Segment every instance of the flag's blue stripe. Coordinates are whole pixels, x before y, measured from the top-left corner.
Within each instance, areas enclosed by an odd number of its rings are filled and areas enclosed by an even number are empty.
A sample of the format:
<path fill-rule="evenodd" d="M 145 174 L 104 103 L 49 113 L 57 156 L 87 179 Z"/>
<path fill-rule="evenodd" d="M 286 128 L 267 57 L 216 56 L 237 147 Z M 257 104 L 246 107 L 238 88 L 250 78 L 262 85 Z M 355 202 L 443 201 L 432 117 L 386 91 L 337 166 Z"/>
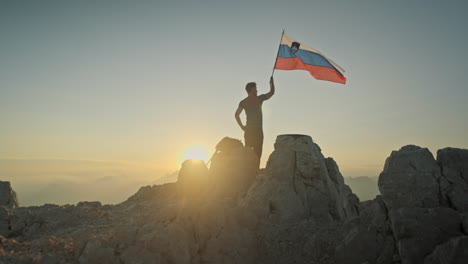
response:
<path fill-rule="evenodd" d="M 288 45 L 284 44 L 281 44 L 280 47 L 279 55 L 277 56 L 284 58 L 292 58 L 297 57 L 301 59 L 305 64 L 319 66 L 327 67 L 331 68 L 335 70 L 341 75 L 343 76 L 330 62 L 321 55 L 311 51 L 299 49 L 296 53 L 293 53 Z"/>

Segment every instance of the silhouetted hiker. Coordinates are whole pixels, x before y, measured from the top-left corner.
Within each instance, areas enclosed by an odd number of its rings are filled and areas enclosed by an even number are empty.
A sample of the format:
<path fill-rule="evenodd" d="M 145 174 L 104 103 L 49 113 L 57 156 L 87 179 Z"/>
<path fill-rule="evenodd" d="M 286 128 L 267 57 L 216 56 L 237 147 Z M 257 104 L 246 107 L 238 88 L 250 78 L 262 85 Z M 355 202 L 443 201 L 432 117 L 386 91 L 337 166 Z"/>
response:
<path fill-rule="evenodd" d="M 249 147 L 253 147 L 254 151 L 261 160 L 263 141 L 262 114 L 262 105 L 264 101 L 270 99 L 274 94 L 275 90 L 273 76 L 270 79 L 270 92 L 259 96 L 257 96 L 257 88 L 255 82 L 251 82 L 247 84 L 245 88 L 248 94 L 248 96 L 240 102 L 235 114 L 236 121 L 244 132 L 245 146 Z M 246 116 L 246 125 L 244 126 L 241 121 L 240 116 L 242 110 L 245 110 Z"/>

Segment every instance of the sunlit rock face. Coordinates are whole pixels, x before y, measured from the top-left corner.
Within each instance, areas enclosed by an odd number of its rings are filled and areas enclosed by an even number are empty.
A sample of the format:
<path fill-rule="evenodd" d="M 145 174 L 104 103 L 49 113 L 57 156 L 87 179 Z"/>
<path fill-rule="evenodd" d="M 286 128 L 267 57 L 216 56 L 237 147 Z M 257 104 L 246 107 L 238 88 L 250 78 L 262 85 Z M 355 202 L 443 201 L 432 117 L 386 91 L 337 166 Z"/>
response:
<path fill-rule="evenodd" d="M 186 160 L 183 164 L 179 172 L 177 185 L 178 189 L 178 193 L 180 196 L 193 197 L 197 197 L 203 195 L 205 195 L 210 188 L 211 187 L 211 183 L 207 166 L 203 161 Z"/>
<path fill-rule="evenodd" d="M 467 186 L 468 150 L 448 148 L 439 151 L 436 160 L 427 149 L 409 145 L 392 152 L 379 179 L 381 194 L 372 200 L 360 203 L 350 188 L 346 185 L 335 161 L 324 157 L 319 146 L 307 135 L 281 135 L 276 139 L 275 148 L 264 170 L 258 171 L 258 160 L 252 150 L 243 146 L 238 141 L 214 155 L 209 168 L 204 162 L 187 161 L 182 166 L 177 183 L 143 187 L 126 201 L 116 205 L 103 205 L 99 202 L 81 202 L 76 205 L 47 205 L 31 207 L 0 206 L 0 263 L 204 263 L 247 263 L 396 264 L 468 263 L 467 249 L 468 237 Z"/>
<path fill-rule="evenodd" d="M 220 197 L 229 197 L 233 199 L 236 199 L 243 196 L 254 180 L 258 172 L 258 158 L 251 148 L 245 147 L 240 143 L 241 145 L 234 144 L 230 147 L 217 152 L 212 158 L 209 172 L 212 180 L 214 195 Z"/>
<path fill-rule="evenodd" d="M 343 177 L 340 173 L 336 164 L 331 158 L 325 159 L 318 145 L 313 142 L 311 136 L 301 135 L 282 135 L 277 137 L 274 151 L 270 156 L 265 170 L 257 176 L 256 180 L 249 190 L 246 197 L 241 204 L 254 211 L 261 217 L 268 217 L 275 218 L 278 222 L 293 223 L 311 217 L 325 221 L 334 220 L 343 220 L 357 215 L 357 209 L 358 199 L 344 183 Z"/>

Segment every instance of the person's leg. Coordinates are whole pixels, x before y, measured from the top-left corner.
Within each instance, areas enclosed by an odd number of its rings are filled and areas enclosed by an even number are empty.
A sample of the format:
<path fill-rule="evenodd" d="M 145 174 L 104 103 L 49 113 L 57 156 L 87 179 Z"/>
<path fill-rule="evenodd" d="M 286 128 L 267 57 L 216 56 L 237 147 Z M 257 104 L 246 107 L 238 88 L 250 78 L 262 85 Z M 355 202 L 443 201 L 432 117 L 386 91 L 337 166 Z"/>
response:
<path fill-rule="evenodd" d="M 253 147 L 253 142 L 251 133 L 250 128 L 246 127 L 244 133 L 244 137 L 245 147 Z"/>
<path fill-rule="evenodd" d="M 261 130 L 261 134 L 260 137 L 258 141 L 258 149 L 257 154 L 259 158 L 259 160 L 261 159 L 263 150 L 263 133 Z"/>
<path fill-rule="evenodd" d="M 245 140 L 245 147 L 247 147 L 252 148 L 254 152 L 258 158 L 258 160 L 260 160 L 261 152 L 261 145 L 259 145 L 259 138 L 258 129 L 254 127 L 247 127 L 245 130 L 244 138 Z"/>
<path fill-rule="evenodd" d="M 260 162 L 262 154 L 263 146 L 263 131 L 261 128 L 257 128 L 259 129 L 256 129 L 254 135 L 255 133 L 255 135 L 251 137 L 255 139 L 253 145 L 254 151 L 258 157 Z"/>
<path fill-rule="evenodd" d="M 250 137 L 254 153 L 257 155 L 258 159 L 258 166 L 260 169 L 260 159 L 262 158 L 263 142 L 263 132 L 262 128 L 255 128 L 250 131 Z"/>
<path fill-rule="evenodd" d="M 258 128 L 251 128 L 247 127 L 244 134 L 245 143 L 245 147 L 251 147 L 258 158 L 258 167 L 259 167 L 261 155 L 262 155 L 263 137 L 263 132 L 261 128 L 257 129 Z"/>

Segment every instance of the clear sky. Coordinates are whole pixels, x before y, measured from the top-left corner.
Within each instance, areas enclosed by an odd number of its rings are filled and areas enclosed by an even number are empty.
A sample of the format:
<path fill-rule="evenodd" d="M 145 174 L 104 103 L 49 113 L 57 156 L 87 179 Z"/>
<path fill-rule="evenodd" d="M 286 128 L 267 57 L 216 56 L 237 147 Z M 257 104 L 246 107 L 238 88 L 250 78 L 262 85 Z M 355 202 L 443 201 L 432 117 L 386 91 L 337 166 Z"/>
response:
<path fill-rule="evenodd" d="M 321 147 L 325 155 L 336 159 L 344 176 L 377 176 L 382 169 L 384 161 L 391 151 L 409 143 L 430 148 L 433 153 L 446 146 L 468 148 L 468 89 L 465 82 L 468 65 L 467 1 L 220 1 L 0 1 L 0 157 L 6 160 L 80 160 L 136 164 L 153 172 L 155 177 L 177 170 L 184 152 L 195 144 L 211 150 L 224 135 L 241 139 L 244 135 L 235 122 L 234 115 L 238 102 L 247 95 L 244 89 L 246 82 L 257 81 L 260 94 L 268 91 L 268 83 L 283 28 L 289 36 L 324 53 L 346 70 L 347 85 L 314 80 L 306 71 L 275 71 L 276 95 L 264 104 L 264 163 L 271 152 L 276 135 L 287 133 L 309 134 Z M 7 170 L 3 170 L 1 177 L 7 177 Z"/>

